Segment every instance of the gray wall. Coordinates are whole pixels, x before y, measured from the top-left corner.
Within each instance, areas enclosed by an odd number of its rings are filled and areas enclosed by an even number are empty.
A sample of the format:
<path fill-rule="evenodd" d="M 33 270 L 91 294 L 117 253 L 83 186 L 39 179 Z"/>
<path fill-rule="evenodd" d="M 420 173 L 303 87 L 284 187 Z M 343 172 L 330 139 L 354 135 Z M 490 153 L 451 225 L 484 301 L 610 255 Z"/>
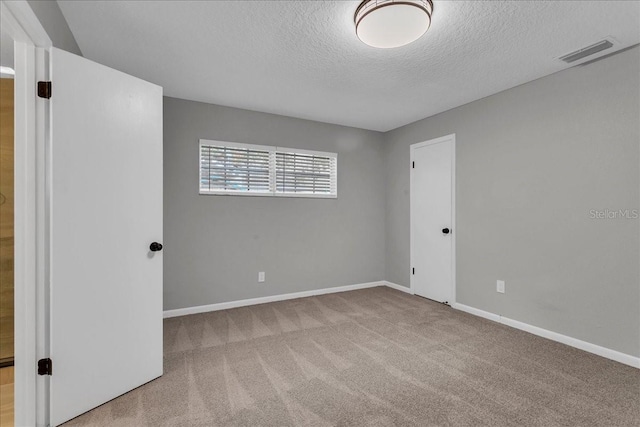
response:
<path fill-rule="evenodd" d="M 457 231 L 457 302 L 640 357 L 640 232 L 638 219 L 590 219 L 590 210 L 639 209 L 640 83 L 640 55 L 637 47 L 605 59 L 558 73 L 397 129 L 386 134 L 386 214 L 386 280 L 409 287 L 409 145 L 455 132 L 457 143 Z M 506 280 L 506 294 L 496 294 L 496 279 Z"/>
<path fill-rule="evenodd" d="M 29 0 L 27 1 L 45 30 L 51 39 L 54 47 L 59 48 L 78 55 L 83 55 L 72 33 L 65 18 L 62 13 L 57 2 L 53 0 Z"/>
<path fill-rule="evenodd" d="M 165 310 L 382 280 L 385 275 L 384 196 L 384 178 L 383 137 L 380 133 L 298 119 L 170 98 L 164 98 L 164 302 Z M 200 138 L 338 152 L 338 199 L 319 199 L 198 195 L 198 142 Z M 258 271 L 266 271 L 266 283 L 257 283 Z"/>

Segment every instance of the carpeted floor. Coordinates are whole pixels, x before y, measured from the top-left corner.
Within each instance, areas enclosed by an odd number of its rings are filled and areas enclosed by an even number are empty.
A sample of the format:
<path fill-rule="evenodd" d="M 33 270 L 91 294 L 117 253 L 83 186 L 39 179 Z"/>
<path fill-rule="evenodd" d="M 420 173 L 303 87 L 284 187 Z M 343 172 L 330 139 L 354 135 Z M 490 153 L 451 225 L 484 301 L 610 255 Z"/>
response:
<path fill-rule="evenodd" d="M 434 302 L 382 287 L 169 319 L 165 320 L 165 375 L 70 422 L 66 426 L 387 426 L 427 426 L 446 425 L 469 426 L 640 426 L 640 370 L 636 369 L 455 310 Z"/>

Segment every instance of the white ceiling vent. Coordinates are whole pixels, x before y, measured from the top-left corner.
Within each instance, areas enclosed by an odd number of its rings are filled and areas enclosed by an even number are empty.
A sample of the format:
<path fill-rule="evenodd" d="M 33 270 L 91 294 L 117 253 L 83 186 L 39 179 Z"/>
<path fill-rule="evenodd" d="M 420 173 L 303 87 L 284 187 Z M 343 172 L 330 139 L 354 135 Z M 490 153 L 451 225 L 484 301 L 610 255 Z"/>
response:
<path fill-rule="evenodd" d="M 561 60 L 567 63 L 572 63 L 579 60 L 597 53 L 610 48 L 614 45 L 610 40 L 603 40 L 596 43 L 565 55 L 559 58 Z"/>

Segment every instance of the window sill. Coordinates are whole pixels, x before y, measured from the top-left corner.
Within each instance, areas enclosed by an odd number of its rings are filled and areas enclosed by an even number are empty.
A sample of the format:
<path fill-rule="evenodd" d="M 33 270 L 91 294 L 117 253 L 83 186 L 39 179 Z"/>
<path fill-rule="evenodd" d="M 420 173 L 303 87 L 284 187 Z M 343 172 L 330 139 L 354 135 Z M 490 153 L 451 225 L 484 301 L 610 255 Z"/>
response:
<path fill-rule="evenodd" d="M 200 191 L 198 195 L 225 196 L 232 196 L 255 197 L 268 197 L 291 198 L 308 198 L 331 199 L 337 199 L 337 194 L 320 194 L 298 193 L 269 193 L 249 192 L 227 191 Z"/>

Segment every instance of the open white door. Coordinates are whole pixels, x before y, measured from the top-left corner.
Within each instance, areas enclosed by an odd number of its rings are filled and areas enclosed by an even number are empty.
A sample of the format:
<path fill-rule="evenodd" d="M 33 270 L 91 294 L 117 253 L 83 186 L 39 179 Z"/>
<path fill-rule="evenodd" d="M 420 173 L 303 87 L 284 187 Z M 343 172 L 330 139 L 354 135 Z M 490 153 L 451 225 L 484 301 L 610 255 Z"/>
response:
<path fill-rule="evenodd" d="M 58 49 L 51 49 L 51 68 L 52 94 L 50 101 L 51 131 L 48 165 L 50 224 L 49 232 L 50 288 L 50 356 L 52 360 L 52 375 L 50 379 L 50 425 L 56 426 L 122 394 L 162 375 L 162 252 L 149 250 L 151 242 L 162 242 L 163 183 L 162 134 L 162 88 L 147 82 Z"/>

